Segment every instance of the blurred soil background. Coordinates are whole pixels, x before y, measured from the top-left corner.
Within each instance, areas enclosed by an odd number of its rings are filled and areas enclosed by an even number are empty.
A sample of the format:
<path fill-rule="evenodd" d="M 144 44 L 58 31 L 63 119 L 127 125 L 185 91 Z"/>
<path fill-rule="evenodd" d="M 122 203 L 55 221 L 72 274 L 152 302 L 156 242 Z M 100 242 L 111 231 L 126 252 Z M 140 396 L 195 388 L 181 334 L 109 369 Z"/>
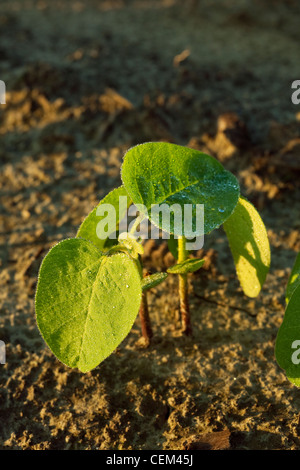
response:
<path fill-rule="evenodd" d="M 284 291 L 296 254 L 300 249 L 300 126 L 300 108 L 291 103 L 291 82 L 299 77 L 299 26 L 300 4 L 297 0 L 192 1 L 92 0 L 35 0 L 14 1 L 2 0 L 0 11 L 0 77 L 7 85 L 6 104 L 0 106 L 0 337 L 6 344 L 6 365 L 0 365 L 0 449 L 152 449 L 300 449 L 300 391 L 287 380 L 274 358 L 275 339 L 284 314 Z M 227 242 L 222 227 L 207 237 L 201 254 L 207 259 L 204 268 L 189 278 L 194 338 L 181 337 L 178 316 L 177 279 L 171 276 L 148 295 L 155 338 L 148 349 L 139 347 L 140 327 L 138 318 L 132 331 L 116 351 L 96 369 L 85 375 L 64 366 L 51 353 L 41 338 L 35 322 L 34 298 L 39 266 L 48 249 L 62 239 L 75 236 L 80 223 L 101 198 L 120 183 L 120 167 L 124 153 L 129 147 L 146 141 L 168 141 L 202 150 L 214 156 L 238 177 L 243 193 L 259 210 L 267 227 L 272 251 L 271 271 L 261 293 L 257 299 L 247 299 L 240 288 Z M 144 265 L 152 272 L 163 270 L 174 262 L 164 243 L 148 241 L 145 245 Z"/>

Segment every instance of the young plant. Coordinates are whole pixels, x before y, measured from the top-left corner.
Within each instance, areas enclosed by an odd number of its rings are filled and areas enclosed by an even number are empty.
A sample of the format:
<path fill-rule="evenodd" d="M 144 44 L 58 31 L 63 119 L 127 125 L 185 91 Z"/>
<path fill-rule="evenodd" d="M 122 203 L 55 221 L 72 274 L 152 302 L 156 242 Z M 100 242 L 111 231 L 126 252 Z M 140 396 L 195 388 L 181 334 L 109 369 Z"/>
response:
<path fill-rule="evenodd" d="M 170 235 L 169 248 L 178 260 L 177 265 L 169 269 L 167 273 L 175 273 L 179 275 L 179 291 L 182 331 L 188 335 L 192 331 L 188 301 L 187 282 L 187 273 L 197 271 L 203 264 L 203 260 L 188 259 L 187 239 L 207 234 L 223 224 L 233 256 L 238 277 L 244 293 L 250 297 L 256 297 L 261 290 L 270 266 L 270 249 L 266 230 L 261 218 L 253 205 L 241 196 L 238 181 L 232 173 L 225 170 L 219 162 L 210 156 L 196 150 L 168 143 L 157 143 L 151 142 L 132 147 L 125 155 L 121 171 L 123 183 L 132 201 L 153 224 Z M 203 227 L 197 225 L 198 206 L 203 204 L 205 212 Z M 161 217 L 156 208 L 163 205 L 169 209 L 169 218 Z M 178 213 L 181 218 L 181 223 L 178 223 Z M 189 209 L 188 218 L 184 212 Z"/>
<path fill-rule="evenodd" d="M 275 349 L 275 354 L 278 365 L 285 371 L 288 379 L 299 388 L 300 386 L 300 252 L 296 258 L 292 271 L 290 275 L 286 289 L 286 307 L 283 321 L 279 329 L 276 340 Z"/>
<path fill-rule="evenodd" d="M 269 243 L 263 222 L 254 207 L 244 198 L 240 196 L 239 185 L 234 175 L 224 169 L 218 161 L 201 152 L 169 143 L 148 143 L 134 147 L 125 154 L 121 173 L 124 185 L 110 192 L 91 212 L 82 223 L 75 238 L 62 241 L 52 248 L 42 262 L 39 273 L 36 295 L 36 311 L 37 323 L 41 333 L 53 353 L 65 364 L 85 372 L 91 370 L 112 353 L 128 334 L 139 311 L 143 336 L 148 345 L 152 334 L 147 302 L 147 290 L 162 282 L 169 273 L 178 275 L 180 304 L 183 332 L 189 334 L 192 330 L 188 303 L 187 274 L 202 268 L 203 260 L 189 257 L 188 239 L 208 233 L 223 224 L 229 241 L 241 286 L 246 294 L 251 297 L 258 295 L 268 272 L 270 261 Z M 148 219 L 159 229 L 170 234 L 169 247 L 178 260 L 176 265 L 168 269 L 168 273 L 159 273 L 144 277 L 141 259 L 143 248 L 140 240 L 135 237 L 136 230 L 143 219 Z M 137 207 L 140 215 L 133 224 L 130 231 L 123 230 L 123 219 L 132 203 Z M 204 224 L 198 224 L 199 206 L 205 208 Z M 162 217 L 158 210 L 163 205 L 169 210 L 168 217 Z"/>

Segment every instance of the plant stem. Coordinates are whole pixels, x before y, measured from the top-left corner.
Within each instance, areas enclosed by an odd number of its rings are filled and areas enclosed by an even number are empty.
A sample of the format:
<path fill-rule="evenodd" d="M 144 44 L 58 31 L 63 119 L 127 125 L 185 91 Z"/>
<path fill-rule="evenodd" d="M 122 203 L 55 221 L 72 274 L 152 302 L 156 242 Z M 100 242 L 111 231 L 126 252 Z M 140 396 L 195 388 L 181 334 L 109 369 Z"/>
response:
<path fill-rule="evenodd" d="M 188 293 L 188 281 L 187 274 L 179 274 L 179 288 L 180 310 L 181 318 L 182 332 L 187 335 L 192 334 L 192 331 L 190 315 Z M 187 258 L 186 242 L 186 238 L 183 236 L 178 238 L 178 263 L 184 262 Z"/>
<path fill-rule="evenodd" d="M 142 335 L 146 343 L 146 345 L 149 345 L 153 334 L 149 315 L 147 297 L 147 293 L 145 290 L 142 294 L 141 307 L 140 305 L 139 315 L 141 323 Z"/>
<path fill-rule="evenodd" d="M 153 333 L 149 314 L 147 296 L 147 291 L 143 291 L 142 294 L 141 303 L 139 311 L 139 318 L 140 316 L 142 335 L 143 337 L 147 346 L 149 345 L 152 337 L 153 337 Z M 143 271 L 141 261 L 139 256 L 139 259 L 135 260 L 141 279 L 143 278 Z"/>

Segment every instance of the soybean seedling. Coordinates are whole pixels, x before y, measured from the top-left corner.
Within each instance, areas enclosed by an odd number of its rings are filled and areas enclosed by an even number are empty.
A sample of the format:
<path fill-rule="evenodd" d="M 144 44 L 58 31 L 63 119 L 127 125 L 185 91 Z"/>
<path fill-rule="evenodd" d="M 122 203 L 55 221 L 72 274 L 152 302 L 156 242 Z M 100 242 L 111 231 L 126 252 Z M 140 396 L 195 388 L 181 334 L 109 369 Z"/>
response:
<path fill-rule="evenodd" d="M 224 169 L 218 161 L 205 154 L 188 148 L 166 143 L 149 143 L 134 147 L 125 154 L 121 173 L 124 185 L 110 192 L 88 215 L 79 228 L 76 238 L 64 240 L 53 247 L 45 257 L 40 267 L 36 295 L 36 313 L 37 323 L 43 338 L 57 358 L 70 367 L 75 367 L 84 372 L 91 370 L 112 353 L 128 334 L 139 311 L 144 337 L 150 341 L 152 333 L 148 311 L 146 291 L 164 280 L 168 273 L 159 273 L 143 278 L 141 261 L 142 245 L 134 236 L 135 229 L 143 218 L 147 218 L 158 228 L 170 234 L 174 241 L 178 236 L 178 263 L 167 271 L 179 275 L 179 291 L 183 330 L 186 334 L 191 332 L 187 290 L 187 274 L 201 268 L 203 260 L 188 258 L 187 241 L 190 237 L 206 234 L 223 224 L 229 241 L 239 279 L 244 292 L 251 297 L 258 295 L 269 269 L 270 255 L 268 240 L 263 222 L 255 209 L 247 200 L 240 196 L 239 185 L 234 175 Z M 122 219 L 132 203 L 138 208 L 140 215 L 129 232 L 121 230 Z M 204 227 L 199 229 L 197 223 L 198 205 L 204 205 L 205 210 Z M 156 208 L 163 204 L 172 210 L 169 218 L 162 218 Z M 184 218 L 182 211 L 186 205 L 191 209 L 188 219 Z M 178 213 L 183 217 L 179 228 L 175 218 Z"/>
<path fill-rule="evenodd" d="M 214 158 L 196 150 L 168 143 L 152 142 L 135 146 L 126 153 L 121 170 L 123 183 L 131 200 L 152 223 L 171 236 L 169 248 L 174 252 L 174 244 L 178 243 L 176 248 L 178 264 L 167 271 L 179 275 L 179 291 L 182 331 L 189 335 L 192 330 L 188 303 L 187 274 L 198 269 L 204 264 L 202 259 L 188 259 L 187 239 L 207 234 L 222 225 L 227 235 L 241 286 L 245 294 L 255 298 L 261 290 L 270 266 L 270 249 L 266 229 L 260 216 L 252 204 L 240 195 L 239 183 L 234 175 L 228 171 Z M 197 223 L 198 205 L 204 206 L 204 225 L 199 228 Z M 169 211 L 169 218 L 161 217 L 157 207 L 164 205 Z M 190 209 L 189 216 L 185 217 L 186 208 Z"/>
<path fill-rule="evenodd" d="M 283 321 L 279 329 L 276 340 L 275 349 L 275 354 L 278 365 L 285 370 L 288 379 L 299 388 L 300 386 L 300 252 L 297 256 L 291 273 L 288 282 L 285 295 L 286 305 Z"/>

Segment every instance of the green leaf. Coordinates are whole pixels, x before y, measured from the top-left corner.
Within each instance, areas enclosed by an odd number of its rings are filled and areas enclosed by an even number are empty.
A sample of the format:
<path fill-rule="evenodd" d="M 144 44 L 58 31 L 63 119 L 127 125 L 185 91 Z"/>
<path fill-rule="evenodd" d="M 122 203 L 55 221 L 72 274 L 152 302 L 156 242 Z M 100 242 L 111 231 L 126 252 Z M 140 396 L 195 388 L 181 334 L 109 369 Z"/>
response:
<path fill-rule="evenodd" d="M 161 273 L 157 273 L 144 277 L 141 282 L 142 288 L 143 291 L 148 290 L 158 285 L 165 280 L 168 275 L 168 274 L 164 272 L 159 272 Z"/>
<path fill-rule="evenodd" d="M 194 258 L 192 259 L 188 259 L 171 267 L 167 270 L 168 273 L 175 274 L 185 274 L 194 272 L 198 270 L 202 267 L 206 260 L 202 259 L 198 259 Z"/>
<path fill-rule="evenodd" d="M 112 191 L 105 197 L 100 202 L 89 214 L 84 220 L 79 228 L 76 237 L 88 240 L 92 242 L 97 247 L 102 251 L 107 251 L 112 245 L 117 244 L 119 223 L 125 215 L 128 208 L 132 203 L 131 199 L 130 199 L 124 186 L 120 186 Z M 99 231 L 102 231 L 103 226 L 105 226 L 106 238 L 99 238 Z M 113 209 L 109 211 L 104 211 L 105 205 L 110 205 Z M 108 237 L 116 232 L 116 235 L 112 238 Z"/>
<path fill-rule="evenodd" d="M 275 347 L 275 356 L 279 366 L 284 369 L 289 380 L 298 387 L 300 387 L 300 284 L 295 289 L 286 308 L 285 314 L 277 335 Z"/>
<path fill-rule="evenodd" d="M 224 223 L 224 227 L 229 243 L 236 268 L 237 275 L 244 293 L 250 297 L 256 297 L 259 293 L 265 281 L 270 265 L 270 247 L 265 226 L 260 216 L 252 204 L 244 198 L 240 196 L 238 204 L 234 212 L 228 220 Z"/>
<path fill-rule="evenodd" d="M 104 255 L 91 243 L 85 240 L 75 238 L 62 241 L 51 249 L 44 259 L 40 269 L 36 295 L 36 311 L 37 323 L 44 340 L 59 360 L 70 367 L 86 372 L 94 368 L 102 361 L 113 352 L 130 331 L 138 312 L 141 300 L 141 288 L 140 277 L 134 261 L 126 253 L 119 253 L 108 256 Z"/>
<path fill-rule="evenodd" d="M 193 149 L 168 143 L 152 142 L 139 145 L 132 148 L 125 155 L 121 171 L 123 182 L 129 195 L 137 207 L 156 225 L 168 233 L 190 237 L 210 232 L 221 225 L 232 213 L 238 201 L 239 193 L 239 183 L 233 174 L 225 170 L 217 160 L 208 155 Z M 185 223 L 183 229 L 175 222 L 178 217 L 183 223 L 183 207 L 187 213 L 189 203 L 191 210 L 190 224 Z M 203 204 L 205 212 L 204 221 L 204 227 L 197 227 L 197 205 Z M 166 209 L 170 210 L 170 217 L 161 218 L 155 209 L 161 204 L 166 204 Z M 174 204 L 175 213 L 169 208 Z"/>
<path fill-rule="evenodd" d="M 294 291 L 300 284 L 300 253 L 299 253 L 296 258 L 292 271 L 289 278 L 286 290 L 286 302 L 288 303 Z"/>

